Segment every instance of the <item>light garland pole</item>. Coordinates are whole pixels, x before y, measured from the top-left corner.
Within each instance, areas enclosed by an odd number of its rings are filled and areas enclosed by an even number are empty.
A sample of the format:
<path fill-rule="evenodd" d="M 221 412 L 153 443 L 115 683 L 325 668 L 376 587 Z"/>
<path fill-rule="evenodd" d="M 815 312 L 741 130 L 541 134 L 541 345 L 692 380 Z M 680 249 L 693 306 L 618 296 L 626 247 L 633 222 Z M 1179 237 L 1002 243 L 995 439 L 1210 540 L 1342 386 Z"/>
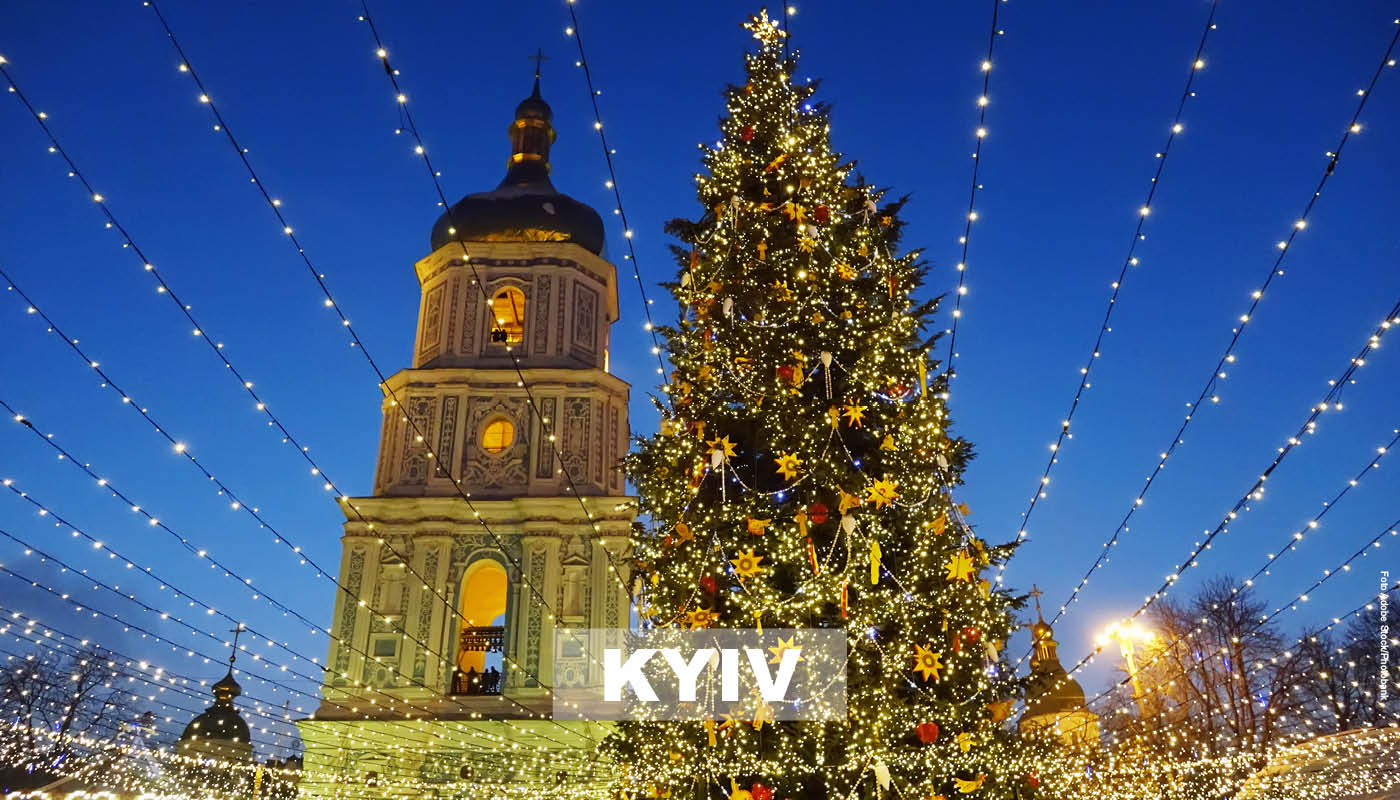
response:
<path fill-rule="evenodd" d="M 1117 641 L 1130 676 L 1134 700 L 1141 718 L 1146 719 L 1148 714 L 1145 704 L 1145 696 L 1140 685 L 1140 672 L 1135 662 L 1135 648 L 1137 642 L 1150 643 L 1155 639 L 1155 632 L 1132 621 L 1125 623 L 1112 623 L 1097 638 L 1099 646 L 1106 646 L 1112 639 Z"/>

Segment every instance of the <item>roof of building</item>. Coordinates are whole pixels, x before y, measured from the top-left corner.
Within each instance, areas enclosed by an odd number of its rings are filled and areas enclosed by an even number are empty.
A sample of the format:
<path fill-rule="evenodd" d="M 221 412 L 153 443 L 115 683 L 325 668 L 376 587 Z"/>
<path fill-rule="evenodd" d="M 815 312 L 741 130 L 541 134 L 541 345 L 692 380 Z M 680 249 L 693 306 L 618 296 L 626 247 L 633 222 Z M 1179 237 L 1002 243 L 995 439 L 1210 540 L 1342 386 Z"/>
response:
<path fill-rule="evenodd" d="M 241 695 L 241 688 L 234 678 L 231 666 L 228 674 L 213 685 L 214 703 L 190 722 L 183 731 L 179 740 L 182 744 L 195 740 L 211 740 L 237 742 L 250 742 L 250 730 L 233 704 L 233 699 Z"/>
<path fill-rule="evenodd" d="M 536 72 L 533 93 L 519 104 L 509 130 L 512 143 L 512 152 L 505 177 L 494 190 L 466 195 L 440 216 L 432 228 L 430 243 L 434 251 L 453 241 L 555 241 L 576 243 L 595 254 L 601 254 L 604 244 L 604 230 L 601 217 L 594 209 L 558 191 L 550 181 L 549 149 L 556 135 L 551 123 L 552 111 L 540 94 L 539 76 Z"/>

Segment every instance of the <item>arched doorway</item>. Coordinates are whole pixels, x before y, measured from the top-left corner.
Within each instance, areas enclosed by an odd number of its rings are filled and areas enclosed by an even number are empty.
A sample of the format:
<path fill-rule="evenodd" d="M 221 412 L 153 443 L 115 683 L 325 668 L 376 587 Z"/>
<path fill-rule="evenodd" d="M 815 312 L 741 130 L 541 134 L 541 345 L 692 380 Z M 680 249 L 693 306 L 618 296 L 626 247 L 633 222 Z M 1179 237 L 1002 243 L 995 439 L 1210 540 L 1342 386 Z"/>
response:
<path fill-rule="evenodd" d="M 500 690 L 505 614 L 507 606 L 507 573 L 499 562 L 491 558 L 481 558 L 470 565 L 463 575 L 459 602 L 461 614 L 453 694 L 497 694 Z"/>

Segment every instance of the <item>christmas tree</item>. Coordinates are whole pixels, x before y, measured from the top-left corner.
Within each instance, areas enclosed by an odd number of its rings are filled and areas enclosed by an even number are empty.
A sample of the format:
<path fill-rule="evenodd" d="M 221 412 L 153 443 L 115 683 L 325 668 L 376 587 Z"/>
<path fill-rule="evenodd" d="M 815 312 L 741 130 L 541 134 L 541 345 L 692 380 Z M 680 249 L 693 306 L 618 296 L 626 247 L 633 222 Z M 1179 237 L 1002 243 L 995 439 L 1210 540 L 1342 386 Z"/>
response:
<path fill-rule="evenodd" d="M 746 57 L 747 81 L 727 90 L 721 142 L 703 150 L 704 173 L 696 176 L 703 216 L 668 228 L 679 240 L 680 279 L 669 286 L 681 310 L 678 324 L 663 331 L 675 369 L 660 401 L 661 431 L 642 442 L 626 465 L 651 524 L 637 543 L 636 578 L 645 626 L 690 628 L 833 628 L 845 631 L 848 646 L 846 718 L 839 722 L 777 722 L 726 718 L 704 722 L 622 722 L 607 745 L 635 795 L 751 800 L 891 795 L 912 800 L 942 795 L 1023 796 L 1037 780 L 1006 722 L 1019 687 L 1001 652 L 1020 603 L 983 576 L 1012 550 L 979 540 L 964 519 L 969 512 L 952 494 L 972 453 L 969 443 L 952 436 L 931 336 L 937 303 L 914 300 L 926 272 L 917 252 L 899 252 L 901 201 L 865 183 L 831 146 L 828 109 L 813 99 L 815 84 L 794 79 L 795 59 L 785 53 L 784 32 L 763 13 L 746 24 L 760 46 Z"/>

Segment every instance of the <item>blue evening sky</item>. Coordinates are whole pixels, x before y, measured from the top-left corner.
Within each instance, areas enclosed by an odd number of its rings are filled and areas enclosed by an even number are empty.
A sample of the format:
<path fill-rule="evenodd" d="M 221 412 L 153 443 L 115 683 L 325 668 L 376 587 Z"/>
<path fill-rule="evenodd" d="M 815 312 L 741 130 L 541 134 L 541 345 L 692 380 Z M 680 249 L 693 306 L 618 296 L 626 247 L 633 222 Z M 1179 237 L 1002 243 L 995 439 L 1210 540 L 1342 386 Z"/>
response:
<path fill-rule="evenodd" d="M 1024 590 L 1037 582 L 1058 607 L 1121 518 L 1219 356 L 1322 172 L 1395 28 L 1392 3 L 1224 0 L 1130 280 L 1048 495 L 1006 580 Z M 971 249 L 952 414 L 979 452 L 962 493 L 984 538 L 1014 537 L 1095 334 L 1209 9 L 1205 1 L 1011 3 L 1002 5 L 979 205 Z M 140 3 L 14 1 L 0 13 L 0 48 L 12 73 L 129 232 L 286 425 L 345 492 L 368 493 L 378 440 L 380 396 L 372 372 L 347 338 L 210 117 L 150 11 Z M 195 67 L 377 360 L 388 370 L 408 363 L 419 296 L 411 264 L 426 254 L 437 200 L 409 141 L 355 2 L 210 4 L 169 0 L 163 8 Z M 1085 653 L 1103 624 L 1133 609 L 1243 493 L 1400 295 L 1400 71 L 1386 70 L 1334 177 L 1247 330 L 1217 403 L 1202 410 L 1108 565 L 1057 629 L 1067 667 Z M 298 454 L 287 447 L 101 217 L 12 95 L 0 100 L 0 266 L 208 467 L 323 566 L 338 565 L 341 512 Z M 633 431 L 655 430 L 646 394 L 656 386 L 637 288 L 626 266 L 587 95 L 562 1 L 482 4 L 375 3 L 376 19 L 451 196 L 494 187 L 502 174 L 511 109 L 528 91 L 533 50 L 546 49 L 544 93 L 555 112 L 554 182 L 603 213 L 622 277 L 611 364 L 633 387 Z M 989 3 L 804 3 L 792 23 L 803 76 L 822 78 L 821 98 L 834 103 L 833 142 L 874 182 L 911 195 L 906 241 L 931 259 L 930 293 L 954 286 Z M 582 2 L 577 6 L 644 278 L 662 320 L 674 311 L 656 283 L 674 274 L 662 222 L 699 213 L 692 187 L 697 142 L 714 140 L 722 86 L 741 79 L 749 3 Z M 9 294 L 0 298 L 0 396 L 160 519 L 320 625 L 329 622 L 334 589 L 226 501 Z M 1177 593 L 1216 573 L 1248 574 L 1359 470 L 1400 424 L 1400 368 L 1388 342 L 1270 482 L 1268 493 L 1204 557 Z M 73 523 L 304 655 L 324 658 L 327 642 L 180 548 L 17 425 L 0 424 L 0 474 Z M 1258 588 L 1271 607 L 1289 599 L 1400 515 L 1395 469 L 1384 462 Z M 0 493 L 0 526 L 221 637 L 228 625 L 105 558 L 8 491 Z M 217 678 L 222 669 L 70 610 L 12 578 L 0 576 L 0 604 L 188 674 Z M 213 655 L 225 651 L 3 543 L 0 564 Z M 1294 627 L 1352 609 L 1376 591 L 1379 568 L 1396 564 L 1393 540 L 1282 619 Z M 248 679 L 244 689 L 279 706 L 287 695 Z M 1091 693 L 1111 680 L 1106 664 L 1085 674 Z M 261 643 L 252 649 L 280 661 L 287 655 Z"/>

